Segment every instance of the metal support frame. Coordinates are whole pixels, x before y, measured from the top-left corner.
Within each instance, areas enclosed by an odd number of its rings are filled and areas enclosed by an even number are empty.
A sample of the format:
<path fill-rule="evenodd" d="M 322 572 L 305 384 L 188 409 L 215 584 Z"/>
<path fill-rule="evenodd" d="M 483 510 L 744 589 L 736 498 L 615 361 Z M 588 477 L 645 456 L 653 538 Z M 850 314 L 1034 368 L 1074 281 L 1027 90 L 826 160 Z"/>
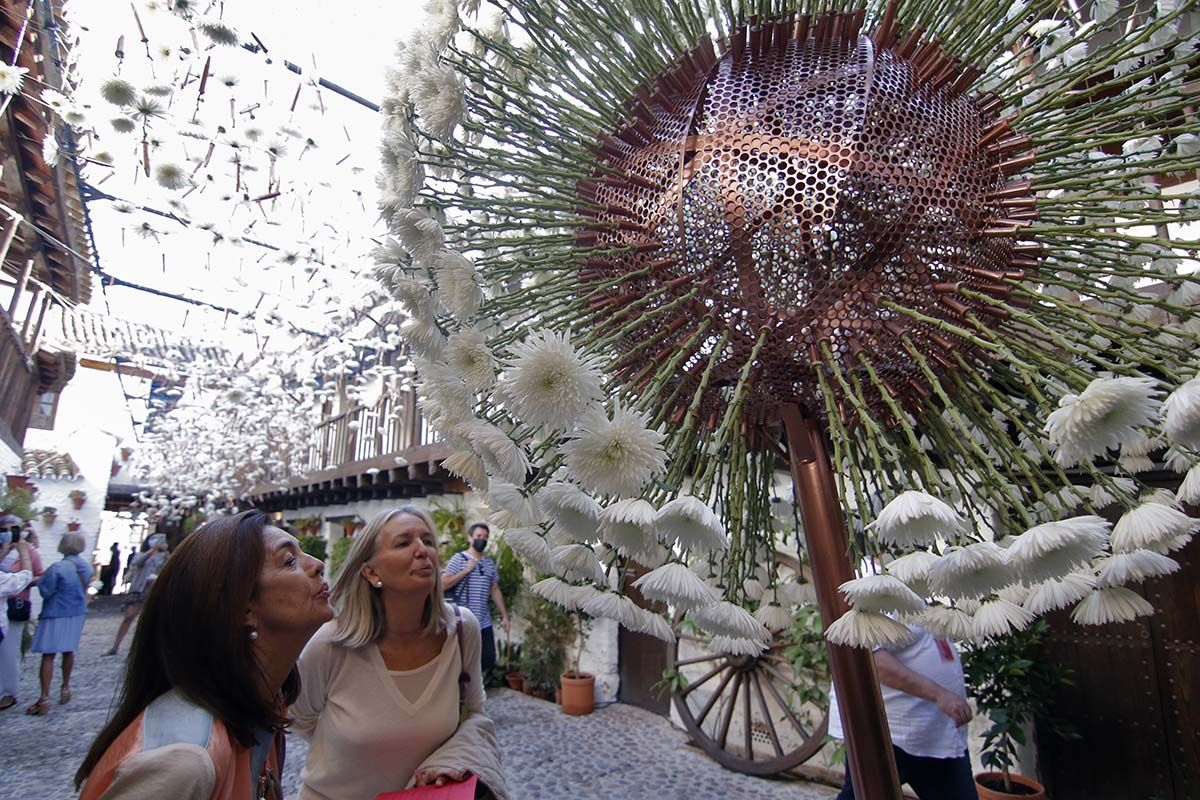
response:
<path fill-rule="evenodd" d="M 850 608 L 837 589 L 844 582 L 855 577 L 848 553 L 846 530 L 823 431 L 817 421 L 804 415 L 797 405 L 787 405 L 781 410 L 796 501 L 800 508 L 816 594 L 823 623 L 826 628 Z M 829 660 L 847 746 L 847 767 L 851 773 L 856 797 L 860 800 L 899 800 L 902 796 L 881 694 L 872 656 L 870 651 L 827 643 Z"/>

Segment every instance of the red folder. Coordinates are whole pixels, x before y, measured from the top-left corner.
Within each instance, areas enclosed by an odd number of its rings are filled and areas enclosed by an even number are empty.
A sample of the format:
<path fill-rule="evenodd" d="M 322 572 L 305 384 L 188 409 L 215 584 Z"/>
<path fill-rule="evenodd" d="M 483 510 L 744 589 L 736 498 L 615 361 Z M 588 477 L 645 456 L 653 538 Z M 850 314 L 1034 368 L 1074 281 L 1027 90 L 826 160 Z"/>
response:
<path fill-rule="evenodd" d="M 382 793 L 376 796 L 374 800 L 474 800 L 478 777 L 472 774 L 465 781 L 450 783 L 440 787 L 431 785 L 393 792 Z"/>

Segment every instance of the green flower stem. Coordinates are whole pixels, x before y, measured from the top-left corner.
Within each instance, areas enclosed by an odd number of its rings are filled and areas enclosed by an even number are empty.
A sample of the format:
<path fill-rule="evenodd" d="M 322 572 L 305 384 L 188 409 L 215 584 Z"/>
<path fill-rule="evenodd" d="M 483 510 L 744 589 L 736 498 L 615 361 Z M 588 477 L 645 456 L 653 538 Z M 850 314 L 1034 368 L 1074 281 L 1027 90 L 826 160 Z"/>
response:
<path fill-rule="evenodd" d="M 917 463 L 926 485 L 933 489 L 945 490 L 946 488 L 920 444 L 918 436 L 909 421 L 909 415 L 904 412 L 880 379 L 865 352 L 860 350 L 857 355 L 859 360 L 879 394 L 891 412 L 894 419 L 901 428 L 909 443 L 911 452 L 917 459 Z"/>

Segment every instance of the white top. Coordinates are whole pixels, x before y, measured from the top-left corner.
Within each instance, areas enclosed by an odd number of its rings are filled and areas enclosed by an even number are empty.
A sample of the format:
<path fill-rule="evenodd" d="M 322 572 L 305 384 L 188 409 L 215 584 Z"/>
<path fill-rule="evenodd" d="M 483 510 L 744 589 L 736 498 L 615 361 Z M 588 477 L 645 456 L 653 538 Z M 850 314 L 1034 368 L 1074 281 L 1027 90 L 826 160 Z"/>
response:
<path fill-rule="evenodd" d="M 5 600 L 10 595 L 18 594 L 29 585 L 33 577 L 29 570 L 19 570 L 15 572 L 0 572 L 0 600 Z M 7 632 L 7 614 L 5 608 L 0 608 L 0 632 Z"/>
<path fill-rule="evenodd" d="M 893 744 L 909 755 L 936 758 L 954 758 L 962 756 L 967 748 L 967 726 L 956 726 L 952 719 L 940 711 L 934 703 L 881 684 L 881 690 Z M 962 664 L 957 651 L 952 643 L 947 643 L 951 657 L 948 661 L 941 653 L 936 640 L 922 628 L 909 624 L 916 637 L 909 645 L 899 648 L 875 648 L 886 650 L 904 666 L 964 698 L 966 693 Z M 829 735 L 839 740 L 844 737 L 835 689 L 831 686 Z"/>
<path fill-rule="evenodd" d="M 454 626 L 453 612 L 448 610 L 447 637 L 441 652 L 418 672 L 427 679 L 420 693 L 406 682 L 405 689 L 417 696 L 410 700 L 387 668 L 376 644 L 351 649 L 333 642 L 337 621 L 326 623 L 309 642 L 299 659 L 302 692 L 290 711 L 296 731 L 311 741 L 301 780 L 300 800 L 356 800 L 406 788 L 418 768 L 457 732 L 459 721 L 459 677 L 463 663 Z M 462 612 L 465 661 L 471 679 L 464 700 L 469 712 L 482 713 L 484 701 L 480 663 L 481 639 L 478 621 L 465 608 Z"/>

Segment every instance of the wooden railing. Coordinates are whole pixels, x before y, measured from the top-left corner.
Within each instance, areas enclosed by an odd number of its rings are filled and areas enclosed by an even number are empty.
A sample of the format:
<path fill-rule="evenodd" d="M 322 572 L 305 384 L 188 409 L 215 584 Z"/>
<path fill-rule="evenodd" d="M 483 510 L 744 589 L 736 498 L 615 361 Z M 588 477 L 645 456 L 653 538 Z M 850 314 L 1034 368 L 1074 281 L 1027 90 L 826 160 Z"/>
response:
<path fill-rule="evenodd" d="M 16 442 L 23 441 L 35 398 L 37 377 L 36 368 L 28 358 L 20 334 L 13 325 L 6 311 L 0 307 L 0 419 L 5 423 Z"/>
<path fill-rule="evenodd" d="M 438 438 L 419 412 L 414 391 L 410 390 L 400 395 L 399 400 L 387 394 L 373 407 L 359 406 L 328 419 L 316 428 L 309 448 L 308 471 L 313 472 L 335 468 L 351 463 L 397 453 L 412 447 L 434 443 Z"/>

